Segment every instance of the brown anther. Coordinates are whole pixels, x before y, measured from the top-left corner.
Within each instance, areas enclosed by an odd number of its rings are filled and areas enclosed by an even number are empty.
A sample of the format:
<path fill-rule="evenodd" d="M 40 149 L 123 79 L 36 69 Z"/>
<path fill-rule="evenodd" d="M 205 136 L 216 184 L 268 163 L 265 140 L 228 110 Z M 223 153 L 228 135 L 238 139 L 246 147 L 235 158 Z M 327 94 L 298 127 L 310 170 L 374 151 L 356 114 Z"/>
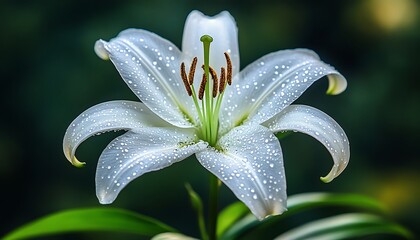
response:
<path fill-rule="evenodd" d="M 220 83 L 219 88 L 219 92 L 220 94 L 224 91 L 226 84 L 226 80 L 225 69 L 223 66 L 221 69 Z"/>
<path fill-rule="evenodd" d="M 202 79 L 199 90 L 199 92 L 198 96 L 199 100 L 202 100 L 204 95 L 206 85 L 207 81 L 206 75 L 204 73 Z"/>
<path fill-rule="evenodd" d="M 185 68 L 185 65 L 182 61 L 181 66 L 181 77 L 183 81 L 184 85 L 189 96 L 192 96 L 192 92 L 191 87 L 188 81 Z"/>
<path fill-rule="evenodd" d="M 188 78 L 189 80 L 189 84 L 192 85 L 194 80 L 194 76 L 196 68 L 197 61 L 198 61 L 197 57 L 194 57 L 190 67 Z"/>
<path fill-rule="evenodd" d="M 224 54 L 226 59 L 227 65 L 227 73 L 226 80 L 227 78 L 227 82 L 230 86 L 232 83 L 232 63 L 229 55 L 226 51 Z"/>
<path fill-rule="evenodd" d="M 216 71 L 211 67 L 209 67 L 209 71 L 212 77 L 213 81 L 213 97 L 216 97 L 217 96 L 218 88 L 219 83 Z"/>

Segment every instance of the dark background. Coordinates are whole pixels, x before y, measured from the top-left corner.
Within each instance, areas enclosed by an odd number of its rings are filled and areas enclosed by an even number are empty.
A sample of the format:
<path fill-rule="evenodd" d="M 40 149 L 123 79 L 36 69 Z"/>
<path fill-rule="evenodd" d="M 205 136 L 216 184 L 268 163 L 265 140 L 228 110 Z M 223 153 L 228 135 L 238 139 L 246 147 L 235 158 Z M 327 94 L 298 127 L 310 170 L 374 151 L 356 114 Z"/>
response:
<path fill-rule="evenodd" d="M 111 63 L 101 60 L 94 54 L 93 45 L 98 38 L 108 40 L 129 27 L 148 29 L 168 39 L 180 47 L 184 22 L 189 12 L 197 9 L 208 15 L 214 15 L 226 9 L 235 17 L 238 26 L 242 68 L 258 58 L 273 51 L 301 47 L 315 50 L 324 61 L 336 67 L 348 79 L 348 89 L 339 96 L 324 95 L 327 85 L 326 78 L 315 84 L 297 101 L 318 108 L 332 116 L 345 130 L 351 142 L 351 161 L 345 172 L 329 185 L 317 180 L 329 171 L 332 161 L 326 149 L 314 139 L 302 134 L 293 134 L 281 140 L 285 161 L 289 195 L 311 191 L 360 193 L 376 198 L 388 206 L 394 219 L 413 229 L 420 223 L 420 180 L 419 161 L 420 113 L 419 102 L 420 5 L 416 0 L 292 1 L 161 1 L 108 1 L 92 2 L 63 0 L 65 1 L 4 1 L 0 2 L 1 67 L 0 194 L 2 202 L 0 206 L 0 236 L 29 221 L 52 212 L 73 208 L 100 206 L 95 196 L 94 179 L 97 160 L 102 150 L 116 134 L 105 134 L 88 140 L 77 150 L 78 158 L 88 163 L 84 169 L 76 169 L 69 164 L 62 153 L 62 138 L 67 127 L 76 116 L 89 107 L 104 101 L 123 99 L 136 100 Z M 194 213 L 190 207 L 184 184 L 189 181 L 204 198 L 207 194 L 207 173 L 194 159 L 190 158 L 167 169 L 145 175 L 125 188 L 112 206 L 133 210 L 159 219 L 193 236 L 198 236 Z M 221 201 L 222 207 L 236 200 L 230 191 L 223 187 Z M 78 239 L 93 239 L 92 235 L 80 234 Z"/>

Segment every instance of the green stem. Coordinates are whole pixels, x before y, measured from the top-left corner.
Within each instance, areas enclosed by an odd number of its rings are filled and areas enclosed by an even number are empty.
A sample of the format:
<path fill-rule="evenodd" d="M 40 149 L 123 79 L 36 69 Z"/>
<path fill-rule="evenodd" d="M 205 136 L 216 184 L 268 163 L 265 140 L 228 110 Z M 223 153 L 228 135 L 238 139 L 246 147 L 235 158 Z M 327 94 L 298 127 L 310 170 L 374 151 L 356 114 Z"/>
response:
<path fill-rule="evenodd" d="M 217 226 L 218 206 L 218 201 L 219 183 L 219 179 L 211 173 L 210 178 L 210 184 L 209 213 L 208 228 L 209 226 L 208 232 L 209 236 L 209 240 L 216 240 L 217 238 L 216 234 L 217 230 Z"/>
<path fill-rule="evenodd" d="M 203 105 L 203 115 L 205 115 L 205 122 L 202 124 L 207 126 L 205 136 L 206 134 L 206 139 L 209 143 L 209 145 L 214 147 L 216 143 L 217 139 L 217 131 L 218 131 L 216 123 L 217 123 L 218 119 L 214 119 L 214 102 L 211 85 L 209 70 L 210 44 L 213 40 L 211 36 L 204 35 L 199 39 L 203 42 L 204 54 L 204 66 L 205 76 L 207 80 L 205 88 L 205 96 L 202 103 Z M 209 183 L 210 185 L 209 203 L 208 224 L 208 234 L 209 240 L 216 240 L 217 221 L 218 211 L 218 196 L 219 182 L 218 178 L 211 174 Z"/>

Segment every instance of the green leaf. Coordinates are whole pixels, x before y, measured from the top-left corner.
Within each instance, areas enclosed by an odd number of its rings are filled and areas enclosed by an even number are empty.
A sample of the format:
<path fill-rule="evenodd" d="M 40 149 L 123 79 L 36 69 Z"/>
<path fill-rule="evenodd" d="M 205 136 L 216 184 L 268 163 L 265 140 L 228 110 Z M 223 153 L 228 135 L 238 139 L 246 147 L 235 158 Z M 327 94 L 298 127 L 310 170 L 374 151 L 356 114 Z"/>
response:
<path fill-rule="evenodd" d="M 135 213 L 125 210 L 113 208 L 87 208 L 85 209 L 73 209 L 51 214 L 29 223 L 13 231 L 4 237 L 3 240 L 24 239 L 49 235 L 76 232 L 87 232 L 100 231 L 113 232 L 128 233 L 151 237 L 160 233 L 167 232 L 177 232 L 176 230 L 154 219 Z"/>
<path fill-rule="evenodd" d="M 203 210 L 203 206 L 202 201 L 199 195 L 192 189 L 191 185 L 187 183 L 185 186 L 187 190 L 188 194 L 190 198 L 191 203 L 195 211 L 196 210 L 198 212 L 202 212 Z"/>
<path fill-rule="evenodd" d="M 357 194 L 342 194 L 320 193 L 306 193 L 290 196 L 287 202 L 288 207 L 288 211 L 284 215 L 291 214 L 295 212 L 322 206 L 341 206 L 346 207 L 359 208 L 368 210 L 376 212 L 387 212 L 385 206 L 378 201 L 369 197 Z"/>
<path fill-rule="evenodd" d="M 241 236 L 248 231 L 261 224 L 261 223 L 255 216 L 251 214 L 248 214 L 244 216 L 244 217 L 233 224 L 227 229 L 225 231 L 221 236 L 220 238 L 221 240 L 225 240 L 240 239 L 240 235 Z"/>
<path fill-rule="evenodd" d="M 235 202 L 227 207 L 221 211 L 218 217 L 217 234 L 219 238 L 231 225 L 235 223 L 246 215 L 249 214 L 249 210 L 246 206 L 246 205 L 241 202 Z"/>
<path fill-rule="evenodd" d="M 290 230 L 277 237 L 276 240 L 302 240 L 306 239 L 319 240 L 337 240 L 357 237 L 361 237 L 374 234 L 392 234 L 407 238 L 411 238 L 412 236 L 409 232 L 399 225 L 388 221 L 383 218 L 371 214 L 357 213 L 349 213 L 317 220 L 303 225 Z"/>
<path fill-rule="evenodd" d="M 270 217 L 261 221 L 259 221 L 250 213 L 226 228 L 221 236 L 221 239 L 235 239 L 248 232 L 258 229 L 265 231 L 272 226 L 277 225 L 285 218 L 292 215 L 303 211 L 320 207 L 346 207 L 362 209 L 375 212 L 385 212 L 386 210 L 382 204 L 371 198 L 362 195 L 354 194 L 342 194 L 320 193 L 306 193 L 290 196 L 288 199 L 288 211 L 281 215 Z M 253 236 L 258 236 L 258 232 L 252 232 Z"/>
<path fill-rule="evenodd" d="M 191 203 L 195 211 L 196 211 L 198 223 L 202 239 L 205 240 L 209 239 L 208 238 L 208 235 L 206 231 L 205 223 L 204 218 L 204 213 L 202 201 L 199 195 L 192 189 L 191 185 L 187 183 L 185 186 L 189 195 Z"/>

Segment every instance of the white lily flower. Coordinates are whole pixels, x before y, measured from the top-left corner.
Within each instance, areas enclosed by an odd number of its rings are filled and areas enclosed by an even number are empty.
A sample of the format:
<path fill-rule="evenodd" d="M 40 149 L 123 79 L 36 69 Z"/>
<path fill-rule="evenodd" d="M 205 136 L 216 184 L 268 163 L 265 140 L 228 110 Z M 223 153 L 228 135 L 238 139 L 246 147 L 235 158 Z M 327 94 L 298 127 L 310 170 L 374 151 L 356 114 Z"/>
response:
<path fill-rule="evenodd" d="M 104 204 L 112 203 L 120 192 L 129 182 L 146 173 L 167 167 L 194 154 L 203 167 L 219 178 L 241 201 L 245 203 L 256 217 L 263 220 L 266 216 L 280 214 L 286 210 L 286 184 L 281 147 L 274 133 L 292 130 L 306 133 L 321 142 L 331 154 L 334 164 L 329 174 L 321 179 L 326 182 L 331 181 L 343 171 L 349 160 L 349 142 L 342 128 L 329 116 L 317 109 L 302 105 L 290 105 L 315 81 L 325 76 L 329 78 L 328 94 L 338 94 L 345 90 L 347 83 L 344 77 L 332 67 L 322 62 L 314 52 L 304 49 L 278 51 L 265 56 L 240 71 L 236 23 L 228 12 L 223 12 L 213 17 L 208 17 L 197 11 L 193 11 L 186 20 L 181 51 L 172 43 L 151 32 L 137 29 L 125 30 L 109 42 L 98 40 L 94 49 L 99 57 L 111 60 L 124 80 L 141 102 L 121 101 L 111 101 L 94 106 L 81 114 L 71 123 L 64 137 L 63 148 L 67 159 L 76 166 L 83 164 L 76 159 L 75 153 L 77 146 L 90 136 L 112 130 L 128 130 L 110 143 L 100 156 L 96 176 L 96 190 L 99 201 Z M 206 77 L 206 84 L 202 84 L 202 70 L 199 66 L 205 63 L 208 58 L 211 75 Z M 209 53 L 203 53 L 203 42 L 199 40 L 204 35 L 203 40 L 207 48 L 213 38 Z M 218 78 L 216 72 L 220 69 L 221 73 Z"/>

